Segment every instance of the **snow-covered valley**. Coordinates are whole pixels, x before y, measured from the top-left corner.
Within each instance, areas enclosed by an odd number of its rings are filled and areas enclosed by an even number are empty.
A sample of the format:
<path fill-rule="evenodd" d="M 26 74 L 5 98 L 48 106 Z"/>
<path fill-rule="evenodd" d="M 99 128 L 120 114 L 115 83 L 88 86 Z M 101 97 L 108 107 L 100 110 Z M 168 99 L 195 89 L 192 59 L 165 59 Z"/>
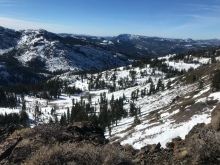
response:
<path fill-rule="evenodd" d="M 215 108 L 215 104 L 209 104 L 209 100 L 219 100 L 220 92 L 211 93 L 211 83 L 208 75 L 203 75 L 199 80 L 192 83 L 186 83 L 187 79 L 191 72 L 179 76 L 167 78 L 167 74 L 162 72 L 158 67 L 151 68 L 148 63 L 140 68 L 130 65 L 92 74 L 75 75 L 71 71 L 57 76 L 51 79 L 59 79 L 67 83 L 69 87 L 75 87 L 81 89 L 83 92 L 79 94 L 67 94 L 62 90 L 59 98 L 45 99 L 30 94 L 23 96 L 26 103 L 26 112 L 28 113 L 30 126 L 33 127 L 37 124 L 60 120 L 63 115 L 68 113 L 67 109 L 71 110 L 73 105 L 73 101 L 78 102 L 85 101 L 84 106 L 89 102 L 88 96 L 91 95 L 91 106 L 94 107 L 96 115 L 100 116 L 101 96 L 106 95 L 108 107 L 111 111 L 111 101 L 113 96 L 115 100 L 123 97 L 123 108 L 129 115 L 120 119 L 116 123 L 112 121 L 110 127 L 106 127 L 105 135 L 112 142 L 119 141 L 122 145 L 131 144 L 134 148 L 139 149 L 148 144 L 152 144 L 160 142 L 164 148 L 165 144 L 173 138 L 179 136 L 183 138 L 196 123 L 210 123 L 211 119 L 211 111 Z M 200 58 L 198 63 L 186 63 L 183 61 L 172 61 L 168 59 L 176 55 L 169 55 L 159 59 L 164 59 L 163 63 L 166 63 L 169 67 L 179 71 L 184 70 L 188 70 L 194 68 L 195 72 L 201 68 L 205 67 L 209 68 L 209 65 L 201 66 L 207 63 L 212 59 L 204 58 Z M 134 123 L 135 116 L 130 117 L 130 110 L 131 102 L 141 109 L 137 116 L 141 123 Z M 109 86 L 116 86 L 112 92 L 110 88 L 97 86 L 91 87 L 90 81 L 99 77 L 99 82 L 103 82 Z M 21 104 L 14 108 L 0 108 L 0 113 L 20 113 L 22 106 Z M 163 85 L 155 92 L 148 94 L 151 89 L 151 84 L 155 84 L 155 90 L 160 80 Z M 204 87 L 198 91 L 198 87 L 199 81 L 204 81 Z M 36 105 L 39 109 L 40 113 L 36 119 Z M 139 93 L 133 100 L 132 93 Z M 133 85 L 125 85 L 125 84 L 133 81 Z M 21 99 L 21 94 L 16 96 Z M 132 79 L 132 72 L 135 75 Z M 147 92 L 143 96 L 143 91 Z M 167 83 L 170 83 L 169 88 Z"/>

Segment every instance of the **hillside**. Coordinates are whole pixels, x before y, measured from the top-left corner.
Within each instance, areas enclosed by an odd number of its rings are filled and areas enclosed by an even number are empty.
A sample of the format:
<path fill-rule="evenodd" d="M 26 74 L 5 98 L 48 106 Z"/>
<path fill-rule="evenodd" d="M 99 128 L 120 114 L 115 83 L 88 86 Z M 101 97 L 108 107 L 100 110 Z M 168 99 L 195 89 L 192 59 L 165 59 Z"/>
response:
<path fill-rule="evenodd" d="M 187 61 L 187 55 L 183 63 L 180 55 L 170 55 L 157 59 L 150 59 L 154 61 L 149 64 L 140 65 L 141 61 L 132 62 L 132 65 L 97 73 L 81 73 L 70 72 L 59 75 L 47 81 L 51 83 L 63 80 L 64 84 L 61 93 L 52 97 L 52 99 L 44 99 L 43 92 L 31 93 L 29 90 L 24 96 L 17 94 L 18 99 L 21 103 L 17 103 L 16 107 L 8 108 L 0 108 L 1 112 L 9 115 L 15 113 L 21 113 L 25 110 L 29 117 L 28 121 L 32 129 L 28 128 L 17 131 L 13 128 L 6 126 L 0 130 L 1 140 L 1 145 L 0 162 L 4 164 L 17 164 L 21 163 L 28 164 L 41 164 L 45 163 L 49 164 L 69 162 L 80 164 L 100 164 L 104 162 L 108 164 L 189 164 L 218 164 L 219 158 L 219 125 L 220 117 L 218 113 L 220 94 L 212 84 L 214 76 L 220 69 L 220 62 L 207 57 L 190 56 L 190 60 L 199 61 L 201 62 L 193 63 Z M 111 120 L 110 125 L 101 122 L 101 117 L 105 111 L 105 99 L 107 103 L 110 114 L 106 116 L 116 115 Z M 88 114 L 87 118 L 93 122 L 76 122 L 86 117 L 85 114 L 75 111 L 78 106 L 84 109 Z M 121 98 L 123 101 L 123 113 L 121 117 L 117 117 L 117 111 Z M 69 90 L 74 87 L 82 89 L 82 93 L 79 91 L 72 95 Z M 97 127 L 95 120 L 91 120 L 96 115 L 100 123 L 101 128 Z M 163 72 L 165 66 L 158 65 L 167 63 L 170 69 L 169 71 Z M 109 85 L 103 89 L 99 83 L 104 81 Z M 0 124 L 4 123 L 2 114 L 0 117 Z M 132 73 L 135 72 L 135 80 L 132 82 Z M 116 83 L 114 91 L 109 86 L 114 86 L 114 78 Z M 135 107 L 132 113 L 131 104 Z M 70 124 L 73 116 L 74 124 Z M 18 88 L 25 89 L 23 85 Z M 207 64 L 212 60 L 213 64 Z M 159 88 L 159 84 L 162 79 L 162 83 Z M 151 84 L 155 84 L 154 90 Z M 8 87 L 7 91 L 12 90 Z M 19 91 L 14 89 L 15 93 Z M 218 60 L 218 56 L 214 57 Z M 129 81 L 125 81 L 128 77 Z M 71 109 L 71 113 L 67 111 Z M 96 78 L 99 78 L 98 83 Z"/>
<path fill-rule="evenodd" d="M 80 70 L 85 70 L 109 68 L 121 66 L 125 65 L 130 63 L 124 56 L 116 51 L 108 49 L 90 42 L 75 38 L 69 37 L 64 38 L 57 35 L 41 29 L 39 30 L 27 30 L 17 31 L 10 29 L 0 27 L 0 62 L 4 62 L 4 66 L 1 67 L 1 75 L 4 77 L 0 79 L 5 83 L 0 85 L 20 83 L 19 82 L 26 83 L 21 79 L 28 77 L 23 75 L 19 70 L 27 70 L 30 79 L 32 79 L 27 82 L 34 82 L 40 79 L 40 77 L 44 77 L 53 72 L 73 70 L 77 71 Z M 19 77 L 20 81 L 19 80 L 14 82 L 10 79 L 15 79 L 14 76 Z M 9 72 L 13 67 L 14 73 Z M 35 76 L 30 76 L 30 74 L 35 74 Z"/>
<path fill-rule="evenodd" d="M 88 71 L 78 70 L 80 71 L 72 70 L 38 82 L 27 85 L 21 84 L 5 88 L 0 88 L 0 126 L 12 125 L 17 129 L 27 128 L 29 133 L 41 126 L 41 124 L 47 126 L 57 124 L 61 127 L 65 128 L 74 123 L 85 121 L 89 121 L 95 127 L 99 126 L 103 132 L 103 136 L 109 140 L 110 144 L 123 151 L 126 151 L 126 146 L 132 156 L 133 162 L 130 158 L 128 162 L 133 163 L 148 162 L 155 164 L 164 159 L 170 162 L 177 161 L 181 157 L 182 151 L 187 151 L 184 157 L 189 154 L 191 156 L 186 158 L 186 162 L 192 163 L 190 157 L 194 160 L 203 161 L 201 157 L 202 153 L 197 158 L 191 150 L 193 141 L 187 142 L 191 136 L 195 135 L 193 140 L 198 141 L 198 131 L 202 138 L 202 142 L 209 143 L 206 139 L 215 138 L 218 144 L 218 133 L 214 133 L 218 128 L 218 118 L 214 120 L 212 113 L 214 109 L 218 109 L 220 94 L 219 90 L 220 62 L 220 47 L 216 49 L 203 50 L 169 55 L 157 58 L 144 58 L 127 65 L 103 71 L 95 70 Z M 74 137 L 68 133 L 64 133 L 62 139 L 58 139 L 60 146 L 58 146 L 59 153 L 65 145 L 66 139 L 75 144 L 70 138 L 75 138 L 81 141 L 85 140 L 83 136 L 73 133 Z M 26 140 L 22 142 L 16 135 L 13 139 L 13 148 L 19 143 L 24 144 Z M 86 133 L 75 126 L 68 131 L 77 131 Z M 204 150 L 196 144 L 197 150 Z M 57 137 L 54 138 L 53 144 L 56 143 Z M 40 135 L 39 140 L 45 143 L 41 139 L 43 135 Z M 171 156 L 174 154 L 181 155 L 176 157 Z M 154 161 L 155 153 L 158 159 Z M 17 157 L 13 155 L 12 162 Z M 127 161 L 126 153 L 123 157 Z M 18 134 L 18 136 L 25 136 L 29 138 L 28 136 Z M 51 148 L 47 146 L 49 152 Z M 13 149 L 13 154 L 17 151 Z M 208 151 L 208 155 L 213 154 Z M 214 157 L 215 161 L 219 157 Z M 206 135 L 207 130 L 210 134 Z M 9 134 L 2 136 L 3 138 Z M 26 160 L 31 161 L 32 158 Z M 198 123 L 205 123 L 201 125 Z"/>
<path fill-rule="evenodd" d="M 59 75 L 49 80 L 35 84 L 30 85 L 26 87 L 21 85 L 17 87 L 6 88 L 7 93 L 11 93 L 12 97 L 16 97 L 15 99 L 21 101 L 12 106 L 16 109 L 1 108 L 1 113 L 12 113 L 20 111 L 24 103 L 30 119 L 31 127 L 39 123 L 46 123 L 57 118 L 59 121 L 64 113 L 67 115 L 67 109 L 71 110 L 73 106 L 77 103 L 79 107 L 86 107 L 88 115 L 95 114 L 100 116 L 103 108 L 112 116 L 109 123 L 103 123 L 102 128 L 106 129 L 105 135 L 108 137 L 110 132 L 114 140 L 118 140 L 123 144 L 128 143 L 132 143 L 136 148 L 140 148 L 147 143 L 154 143 L 166 135 L 170 135 L 160 143 L 164 146 L 166 142 L 177 135 L 182 137 L 196 124 L 200 121 L 200 116 L 202 121 L 211 122 L 207 118 L 212 109 L 211 107 L 205 107 L 205 113 L 196 111 L 191 114 L 185 119 L 181 119 L 183 115 L 187 112 L 191 105 L 198 106 L 206 104 L 206 100 L 213 96 L 210 94 L 211 86 L 211 78 L 210 76 L 213 71 L 213 67 L 218 68 L 219 62 L 208 65 L 213 59 L 213 55 L 211 58 L 205 53 L 204 57 L 190 56 L 184 55 L 185 60 L 181 60 L 183 54 L 166 56 L 156 59 L 145 59 L 141 62 L 135 61 L 130 65 L 96 73 L 92 73 L 81 72 L 77 73 L 72 71 Z M 135 136 L 140 137 L 136 132 L 145 132 L 145 128 L 149 130 L 143 134 L 145 141 L 136 140 Z M 116 118 L 114 116 L 116 112 L 111 111 L 116 106 L 120 107 L 119 114 Z M 133 125 L 135 116 L 137 116 L 141 122 L 138 126 Z M 198 90 L 198 83 L 203 80 L 203 87 Z M 131 112 L 131 105 L 133 104 L 135 108 L 135 112 Z M 214 58 L 218 60 L 218 48 Z M 36 116 L 36 107 L 38 107 L 40 113 Z M 200 115 L 190 123 L 191 119 L 196 115 Z M 177 119 L 171 119 L 174 114 Z M 138 108 L 141 111 L 137 112 Z M 190 72 L 186 72 L 188 69 Z M 109 133 L 109 127 L 111 130 Z M 216 100 L 215 96 L 213 99 Z"/>

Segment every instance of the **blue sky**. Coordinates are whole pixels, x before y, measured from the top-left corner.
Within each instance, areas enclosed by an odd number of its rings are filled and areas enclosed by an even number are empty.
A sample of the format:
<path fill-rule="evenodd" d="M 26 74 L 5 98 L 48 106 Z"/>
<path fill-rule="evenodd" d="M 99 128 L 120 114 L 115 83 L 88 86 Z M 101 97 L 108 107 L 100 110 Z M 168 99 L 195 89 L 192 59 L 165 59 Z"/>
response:
<path fill-rule="evenodd" d="M 83 34 L 101 36 L 114 36 L 125 33 L 140 35 L 176 38 L 184 38 L 203 39 L 220 38 L 220 0 L 140 0 L 0 0 L 0 26 L 18 30 L 23 29 L 37 29 L 41 28 L 56 33 L 66 33 Z"/>

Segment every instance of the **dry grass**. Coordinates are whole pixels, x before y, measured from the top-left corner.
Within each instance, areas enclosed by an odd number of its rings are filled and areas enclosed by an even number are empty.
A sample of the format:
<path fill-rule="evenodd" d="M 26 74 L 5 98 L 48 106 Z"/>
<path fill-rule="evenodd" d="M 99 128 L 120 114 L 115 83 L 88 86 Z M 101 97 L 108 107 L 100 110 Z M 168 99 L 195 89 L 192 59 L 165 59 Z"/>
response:
<path fill-rule="evenodd" d="M 67 144 L 59 145 L 55 145 L 52 147 L 43 147 L 30 157 L 27 160 L 23 165 L 41 165 L 46 164 L 51 165 L 58 164 L 67 164 L 88 165 L 112 165 L 121 164 L 132 165 L 132 161 L 130 157 L 126 155 L 123 151 L 118 150 L 115 146 L 109 144 L 105 146 L 101 147 L 96 147 L 92 145 L 77 146 L 76 144 L 66 143 Z"/>
<path fill-rule="evenodd" d="M 63 131 L 62 127 L 58 124 L 42 124 L 37 126 L 32 129 L 31 128 L 27 128 L 19 130 L 16 130 L 11 136 L 11 137 L 15 137 L 20 136 L 24 139 L 29 138 L 33 138 L 37 136 L 35 135 L 40 135 L 41 139 L 45 142 L 45 145 L 53 144 L 55 140 L 59 141 L 62 137 Z"/>
<path fill-rule="evenodd" d="M 111 138 L 109 138 L 110 143 L 111 142 L 113 142 L 121 138 L 119 137 L 121 136 L 115 136 Z"/>
<path fill-rule="evenodd" d="M 132 136 L 132 135 L 135 131 L 135 129 L 131 129 L 131 130 L 127 132 L 126 130 L 127 134 L 126 135 L 117 141 L 118 142 L 120 143 L 121 142 L 125 140 L 130 136 Z M 133 128 L 133 127 L 132 126 L 132 128 Z M 129 127 L 129 129 L 130 129 L 130 128 Z"/>
<path fill-rule="evenodd" d="M 26 138 L 31 137 L 36 134 L 35 130 L 34 130 L 30 128 L 23 128 L 25 129 L 17 130 L 16 131 L 12 133 L 10 137 L 14 137 L 21 136 L 21 137 Z"/>
<path fill-rule="evenodd" d="M 134 150 L 133 146 L 129 144 L 124 144 L 126 145 L 123 145 L 124 150 Z"/>
<path fill-rule="evenodd" d="M 180 156 L 181 158 L 185 158 L 188 154 L 189 153 L 185 150 L 181 152 Z"/>

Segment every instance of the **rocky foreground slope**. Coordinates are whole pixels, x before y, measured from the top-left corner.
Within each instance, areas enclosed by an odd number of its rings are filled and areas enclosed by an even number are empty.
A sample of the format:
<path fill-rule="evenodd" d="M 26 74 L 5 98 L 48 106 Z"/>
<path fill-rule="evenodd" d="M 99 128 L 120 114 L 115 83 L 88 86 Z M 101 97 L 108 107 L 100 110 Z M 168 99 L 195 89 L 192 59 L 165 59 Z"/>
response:
<path fill-rule="evenodd" d="M 176 137 L 166 144 L 166 148 L 162 148 L 160 144 L 147 145 L 140 150 L 136 150 L 127 144 L 122 146 L 118 143 L 111 144 L 107 139 L 105 139 L 103 131 L 89 122 L 78 122 L 63 128 L 57 125 L 39 125 L 32 129 L 23 129 L 15 132 L 12 126 L 1 128 L 0 134 L 0 164 L 79 164 L 84 164 L 99 165 L 103 164 L 120 165 L 139 164 L 143 165 L 148 164 L 162 165 L 203 164 L 220 164 L 220 104 L 213 110 L 211 123 L 207 125 L 203 123 L 197 124 L 182 140 L 180 137 Z"/>

